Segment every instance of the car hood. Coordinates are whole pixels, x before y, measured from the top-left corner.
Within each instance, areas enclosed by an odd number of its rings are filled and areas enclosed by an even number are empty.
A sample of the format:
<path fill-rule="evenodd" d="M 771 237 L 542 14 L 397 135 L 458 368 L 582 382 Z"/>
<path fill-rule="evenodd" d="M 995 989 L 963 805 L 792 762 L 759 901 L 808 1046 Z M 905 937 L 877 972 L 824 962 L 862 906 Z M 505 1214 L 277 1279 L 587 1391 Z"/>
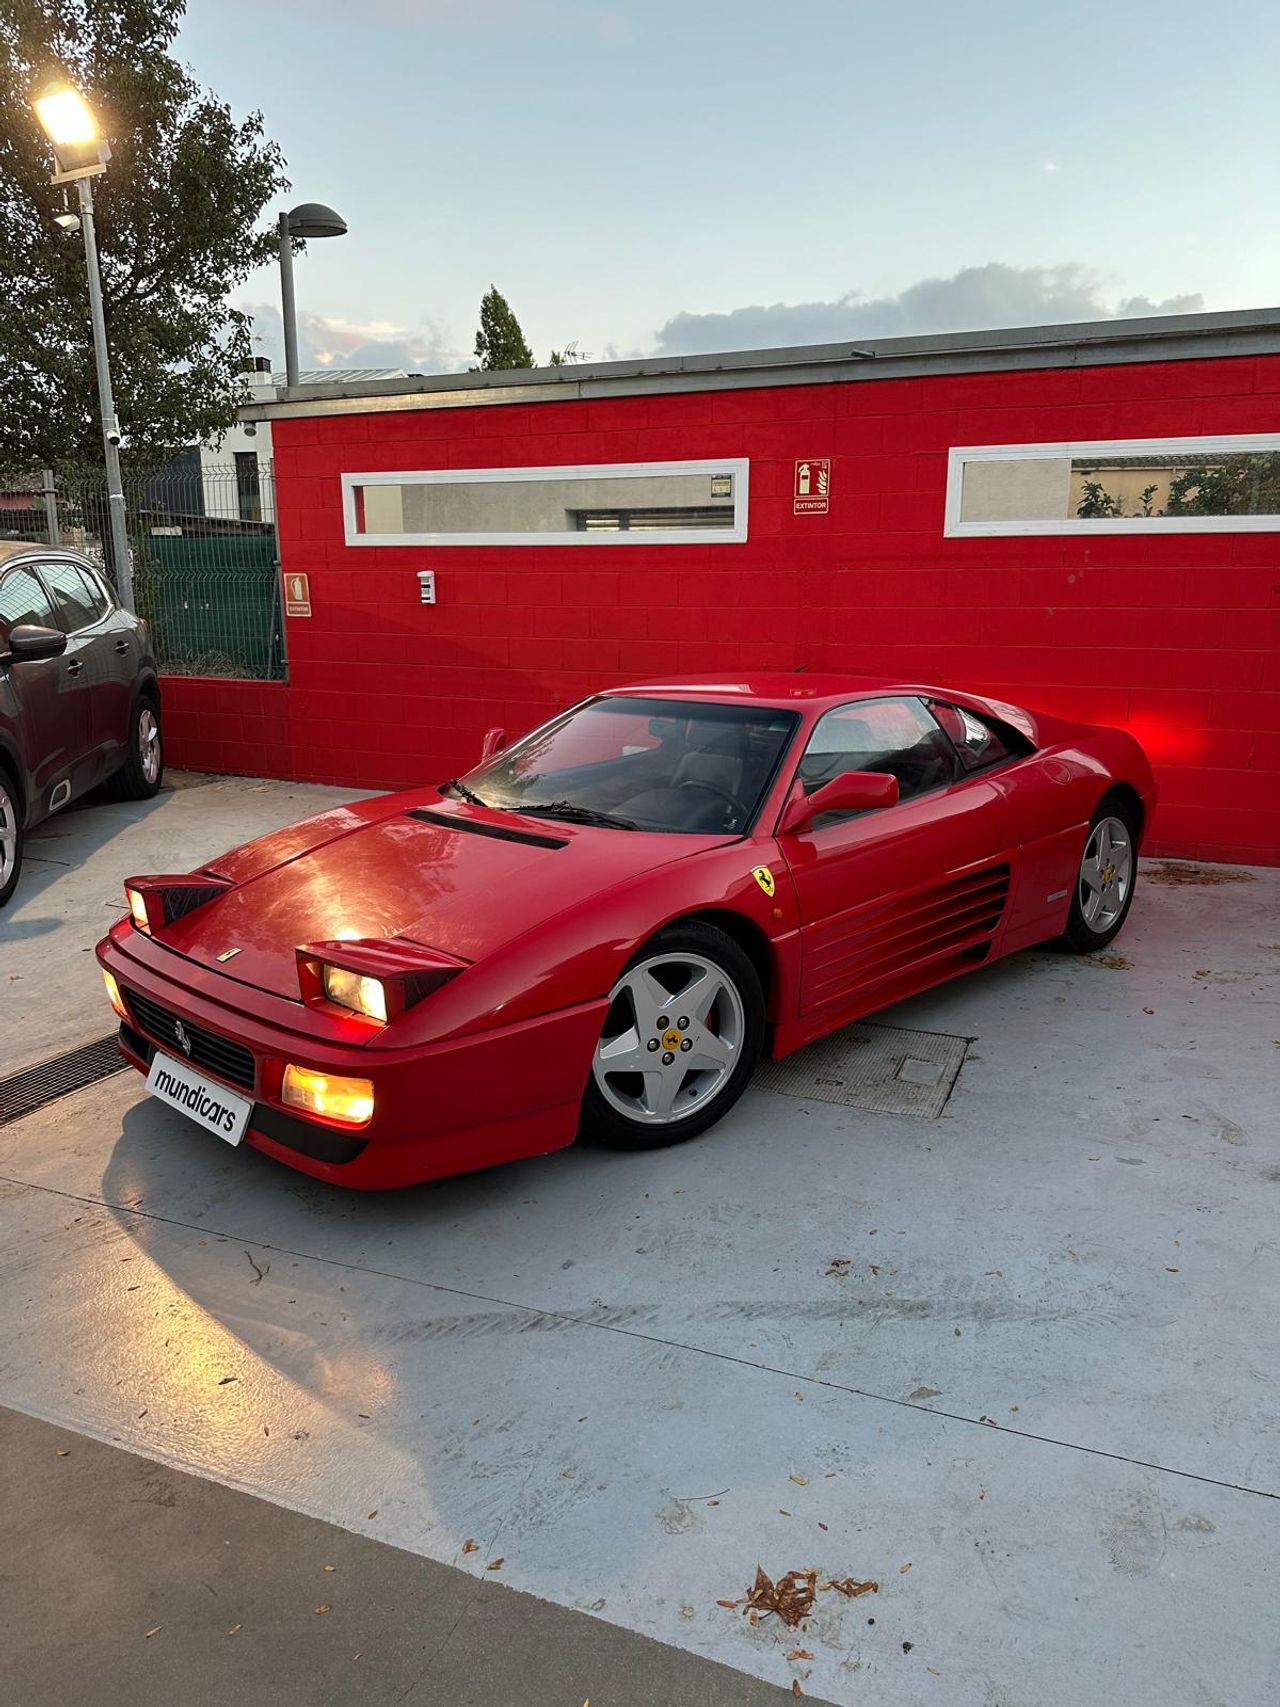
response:
<path fill-rule="evenodd" d="M 290 997 L 298 995 L 295 952 L 302 944 L 339 939 L 406 937 L 471 963 L 487 957 L 559 913 L 575 908 L 653 869 L 723 844 L 731 837 L 618 831 L 474 808 L 432 796 L 371 822 L 330 814 L 294 831 L 235 852 L 206 869 L 239 878 L 229 890 L 159 932 L 164 946 L 243 983 Z M 263 855 L 276 858 L 262 870 Z"/>

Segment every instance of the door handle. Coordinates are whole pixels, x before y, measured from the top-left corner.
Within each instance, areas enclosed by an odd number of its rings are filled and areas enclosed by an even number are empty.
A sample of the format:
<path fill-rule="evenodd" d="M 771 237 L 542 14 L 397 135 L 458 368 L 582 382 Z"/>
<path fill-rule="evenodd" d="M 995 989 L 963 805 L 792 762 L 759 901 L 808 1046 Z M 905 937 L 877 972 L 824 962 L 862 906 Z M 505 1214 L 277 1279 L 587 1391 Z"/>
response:
<path fill-rule="evenodd" d="M 67 666 L 67 674 L 74 676 L 78 676 L 83 669 L 83 661 L 79 659 L 72 659 Z"/>
<path fill-rule="evenodd" d="M 129 640 L 122 638 L 116 640 L 114 649 L 117 654 L 123 655 L 127 653 L 129 649 Z"/>

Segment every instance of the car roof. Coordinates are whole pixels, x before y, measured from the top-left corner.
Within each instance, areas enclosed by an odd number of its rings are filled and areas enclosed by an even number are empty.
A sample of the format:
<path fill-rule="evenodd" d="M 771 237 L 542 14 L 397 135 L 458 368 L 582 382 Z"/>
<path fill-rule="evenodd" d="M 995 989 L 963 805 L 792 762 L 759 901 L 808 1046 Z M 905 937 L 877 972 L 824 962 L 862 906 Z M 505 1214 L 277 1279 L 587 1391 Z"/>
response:
<path fill-rule="evenodd" d="M 0 540 L 0 564 L 12 557 L 36 551 L 47 550 L 47 546 L 42 546 L 39 542 L 19 540 Z"/>
<path fill-rule="evenodd" d="M 939 693 L 945 691 L 894 678 L 826 673 L 795 672 L 754 675 L 744 679 L 697 679 L 636 682 L 607 690 L 611 694 L 757 704 L 765 706 L 793 706 L 797 709 L 826 708 L 862 695 Z"/>

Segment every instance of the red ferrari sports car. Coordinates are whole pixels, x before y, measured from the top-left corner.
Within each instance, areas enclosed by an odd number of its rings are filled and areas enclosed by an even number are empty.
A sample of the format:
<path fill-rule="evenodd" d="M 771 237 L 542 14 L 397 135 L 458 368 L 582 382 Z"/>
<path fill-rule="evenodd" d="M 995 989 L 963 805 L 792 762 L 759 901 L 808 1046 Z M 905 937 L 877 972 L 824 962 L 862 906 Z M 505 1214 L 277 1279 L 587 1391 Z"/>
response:
<path fill-rule="evenodd" d="M 1132 900 L 1137 850 L 1156 799 L 1150 766 L 1128 733 L 1059 720 L 971 694 L 893 682 L 797 674 L 740 682 L 641 684 L 596 695 L 505 748 L 496 730 L 477 769 L 444 785 L 345 805 L 246 845 L 194 872 L 129 879 L 128 912 L 97 947 L 125 1055 L 156 1094 L 232 1144 L 244 1141 L 311 1175 L 364 1188 L 394 1187 L 552 1150 L 585 1133 L 633 1149 L 695 1136 L 733 1107 L 763 1049 L 776 1058 L 859 1017 L 996 958 L 1056 937 L 1082 953 L 1104 947 L 1122 926 Z"/>

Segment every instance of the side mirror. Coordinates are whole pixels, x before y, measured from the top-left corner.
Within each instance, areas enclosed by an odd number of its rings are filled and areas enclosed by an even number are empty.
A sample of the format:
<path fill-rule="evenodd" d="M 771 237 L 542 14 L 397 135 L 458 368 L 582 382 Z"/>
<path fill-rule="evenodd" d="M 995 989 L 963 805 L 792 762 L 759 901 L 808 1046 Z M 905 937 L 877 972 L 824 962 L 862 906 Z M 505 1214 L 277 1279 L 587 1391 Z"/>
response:
<path fill-rule="evenodd" d="M 486 731 L 483 740 L 480 758 L 481 763 L 486 762 L 503 750 L 506 744 L 506 733 L 504 728 L 496 727 Z"/>
<path fill-rule="evenodd" d="M 839 775 L 812 794 L 797 793 L 789 802 L 784 812 L 779 833 L 798 833 L 823 814 L 835 811 L 858 811 L 883 808 L 895 804 L 899 797 L 898 778 L 888 773 L 849 771 Z"/>
<path fill-rule="evenodd" d="M 10 631 L 8 662 L 14 663 L 55 657 L 65 652 L 67 643 L 67 636 L 59 631 L 41 625 L 25 623 L 17 625 Z"/>

